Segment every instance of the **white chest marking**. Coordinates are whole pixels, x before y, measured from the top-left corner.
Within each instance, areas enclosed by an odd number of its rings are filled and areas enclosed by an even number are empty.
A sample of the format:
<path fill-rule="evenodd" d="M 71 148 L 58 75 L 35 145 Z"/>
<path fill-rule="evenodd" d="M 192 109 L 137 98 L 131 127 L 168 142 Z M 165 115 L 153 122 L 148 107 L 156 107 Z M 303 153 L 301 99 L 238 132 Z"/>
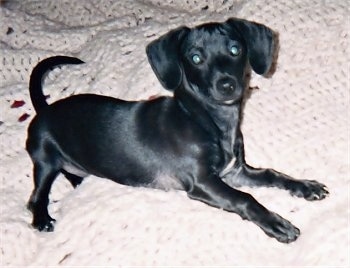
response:
<path fill-rule="evenodd" d="M 221 171 L 219 175 L 221 176 L 219 177 L 224 177 L 225 175 L 231 171 L 234 166 L 236 159 L 234 156 L 222 171 Z"/>

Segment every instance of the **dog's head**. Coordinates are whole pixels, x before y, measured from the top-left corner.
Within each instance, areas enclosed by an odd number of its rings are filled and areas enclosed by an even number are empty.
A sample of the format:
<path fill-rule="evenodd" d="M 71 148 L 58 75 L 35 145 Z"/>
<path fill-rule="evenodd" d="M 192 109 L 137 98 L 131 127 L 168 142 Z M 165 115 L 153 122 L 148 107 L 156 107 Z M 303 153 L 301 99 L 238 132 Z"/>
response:
<path fill-rule="evenodd" d="M 223 23 L 210 23 L 201 25 L 194 28 L 181 27 L 171 31 L 150 43 L 146 49 L 149 61 L 161 84 L 167 89 L 173 91 L 182 86 L 193 92 L 218 103 L 229 104 L 242 98 L 245 87 L 245 77 L 249 65 L 257 74 L 264 75 L 268 74 L 271 69 L 277 46 L 272 30 L 261 24 L 239 19 L 230 19 Z"/>

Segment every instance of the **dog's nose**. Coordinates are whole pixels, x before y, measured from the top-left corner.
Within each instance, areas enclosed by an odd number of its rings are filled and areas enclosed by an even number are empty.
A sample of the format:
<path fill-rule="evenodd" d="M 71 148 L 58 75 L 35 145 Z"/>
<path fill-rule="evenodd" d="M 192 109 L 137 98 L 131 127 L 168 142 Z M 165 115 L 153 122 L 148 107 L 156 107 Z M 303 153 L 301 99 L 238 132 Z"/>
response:
<path fill-rule="evenodd" d="M 216 86 L 217 89 L 220 93 L 221 94 L 225 96 L 229 96 L 233 94 L 235 90 L 236 86 L 236 81 L 232 78 L 226 77 L 218 80 Z"/>

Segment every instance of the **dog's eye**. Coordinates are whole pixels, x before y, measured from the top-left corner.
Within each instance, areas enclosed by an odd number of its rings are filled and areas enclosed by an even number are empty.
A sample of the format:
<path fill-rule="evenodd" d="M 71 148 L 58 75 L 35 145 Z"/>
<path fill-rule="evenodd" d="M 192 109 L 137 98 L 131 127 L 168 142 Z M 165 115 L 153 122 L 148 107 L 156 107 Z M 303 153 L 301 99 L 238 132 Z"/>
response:
<path fill-rule="evenodd" d="M 196 65 L 201 63 L 202 61 L 201 57 L 197 54 L 195 54 L 192 56 L 192 60 L 195 65 L 196 63 Z"/>
<path fill-rule="evenodd" d="M 231 45 L 230 51 L 233 56 L 238 56 L 241 52 L 241 50 L 239 46 L 237 45 L 233 45 L 232 47 Z"/>

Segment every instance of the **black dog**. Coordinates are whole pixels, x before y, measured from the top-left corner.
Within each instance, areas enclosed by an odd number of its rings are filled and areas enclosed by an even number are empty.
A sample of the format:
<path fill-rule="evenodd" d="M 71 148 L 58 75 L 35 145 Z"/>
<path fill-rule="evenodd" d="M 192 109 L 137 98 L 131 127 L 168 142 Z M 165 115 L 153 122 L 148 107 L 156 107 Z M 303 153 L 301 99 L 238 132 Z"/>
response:
<path fill-rule="evenodd" d="M 244 157 L 244 147 L 240 124 L 242 101 L 251 67 L 257 74 L 264 75 L 270 70 L 276 45 L 273 32 L 263 25 L 239 19 L 230 19 L 223 23 L 209 23 L 194 28 L 180 27 L 162 36 L 148 45 L 146 50 L 149 61 L 159 80 L 165 88 L 174 92 L 174 97 L 161 97 L 150 101 L 130 102 L 103 96 L 88 94 L 73 96 L 56 102 L 48 106 L 42 91 L 41 78 L 51 67 L 62 64 L 77 64 L 84 63 L 79 59 L 62 56 L 53 57 L 40 62 L 34 69 L 30 79 L 30 95 L 37 114 L 28 128 L 27 149 L 34 164 L 34 190 L 27 205 L 33 214 L 33 226 L 39 230 L 52 231 L 54 220 L 48 214 L 49 193 L 52 183 L 61 171 L 74 186 L 78 185 L 86 175 L 90 174 L 110 179 L 121 184 L 162 189 L 172 189 L 185 190 L 190 198 L 204 202 L 211 206 L 237 213 L 243 218 L 254 222 L 269 236 L 286 243 L 296 240 L 301 232 L 289 222 L 261 205 L 249 194 L 237 190 L 227 185 L 274 186 L 288 190 L 291 194 L 310 200 L 321 200 L 328 194 L 326 186 L 315 181 L 303 180 L 298 181 L 270 169 L 256 169 L 246 164 Z"/>

